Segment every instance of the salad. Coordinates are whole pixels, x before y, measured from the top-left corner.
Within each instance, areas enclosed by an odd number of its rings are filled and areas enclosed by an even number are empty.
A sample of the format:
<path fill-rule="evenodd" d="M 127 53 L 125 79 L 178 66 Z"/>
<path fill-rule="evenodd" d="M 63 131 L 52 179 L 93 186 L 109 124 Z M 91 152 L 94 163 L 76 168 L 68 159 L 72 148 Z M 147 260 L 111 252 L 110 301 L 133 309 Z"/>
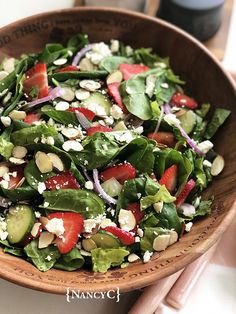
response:
<path fill-rule="evenodd" d="M 65 46 L 55 43 L 49 44 L 38 54 L 25 54 L 18 59 L 7 58 L 0 64 L 0 241 L 4 252 L 15 255 L 32 263 L 42 272 L 54 268 L 72 271 L 83 267 L 98 272 L 104 272 L 115 266 L 125 267 L 130 263 L 140 259 L 147 263 L 154 252 L 161 252 L 177 241 L 185 232 L 189 232 L 196 218 L 210 214 L 213 198 L 202 200 L 201 193 L 224 168 L 224 158 L 216 153 L 211 139 L 230 114 L 228 110 L 217 108 L 209 113 L 210 103 L 199 104 L 185 89 L 185 82 L 172 72 L 168 58 L 161 58 L 149 48 L 134 49 L 117 40 L 112 40 L 108 43 L 89 43 L 87 34 L 75 34 Z"/>

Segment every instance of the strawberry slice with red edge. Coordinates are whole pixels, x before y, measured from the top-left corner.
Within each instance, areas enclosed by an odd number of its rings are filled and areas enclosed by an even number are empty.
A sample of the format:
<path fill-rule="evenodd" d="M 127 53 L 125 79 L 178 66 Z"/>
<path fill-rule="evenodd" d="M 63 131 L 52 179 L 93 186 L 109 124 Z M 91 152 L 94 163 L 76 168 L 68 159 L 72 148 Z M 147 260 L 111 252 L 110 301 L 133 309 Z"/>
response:
<path fill-rule="evenodd" d="M 148 138 L 155 140 L 157 143 L 167 145 L 165 146 L 171 147 L 175 147 L 176 142 L 174 136 L 174 134 L 170 132 L 165 132 L 163 131 L 155 133 L 150 133 L 148 134 Z"/>
<path fill-rule="evenodd" d="M 111 128 L 103 126 L 93 126 L 95 127 L 91 127 L 87 129 L 87 135 L 90 136 L 94 134 L 94 133 L 101 132 L 112 132 L 113 130 Z"/>
<path fill-rule="evenodd" d="M 81 107 L 77 107 L 77 108 L 72 107 L 68 109 L 67 110 L 67 111 L 75 113 L 78 112 L 82 113 L 88 120 L 92 121 L 94 119 L 95 115 L 96 114 L 92 111 L 86 108 Z"/>
<path fill-rule="evenodd" d="M 198 105 L 196 101 L 192 98 L 182 93 L 178 92 L 173 95 L 171 100 L 170 102 L 173 106 L 182 107 L 184 106 L 190 109 L 194 109 L 198 107 Z"/>
<path fill-rule="evenodd" d="M 28 70 L 25 75 L 25 79 L 23 82 L 23 90 L 26 95 L 31 99 L 33 98 L 31 94 L 31 92 L 34 96 L 37 95 L 34 98 L 40 99 L 48 95 L 49 91 L 48 82 L 47 71 L 47 67 L 45 63 L 38 63 L 33 67 Z"/>
<path fill-rule="evenodd" d="M 49 190 L 64 189 L 80 189 L 80 186 L 73 174 L 71 172 L 67 171 L 68 172 L 63 172 L 57 175 L 53 176 L 49 178 L 45 181 L 46 188 Z"/>
<path fill-rule="evenodd" d="M 176 164 L 175 164 L 170 167 L 166 169 L 161 178 L 159 181 L 159 182 L 161 185 L 165 185 L 167 189 L 170 193 L 173 193 L 176 187 L 177 181 L 177 176 L 178 168 Z"/>
<path fill-rule="evenodd" d="M 112 178 L 114 178 L 122 184 L 127 180 L 134 179 L 136 176 L 136 169 L 129 163 L 123 163 L 125 164 L 120 164 L 110 167 L 106 169 L 100 173 L 100 178 L 102 181 L 106 181 Z"/>
<path fill-rule="evenodd" d="M 130 232 L 126 231 L 114 226 L 108 226 L 104 228 L 101 229 L 111 233 L 115 236 L 121 241 L 123 245 L 130 245 L 134 243 L 135 242 L 135 238 L 134 237 Z"/>
<path fill-rule="evenodd" d="M 36 122 L 40 121 L 40 114 L 38 113 L 29 113 L 31 114 L 27 114 L 23 121 L 28 124 L 34 124 L 32 123 Z"/>
<path fill-rule="evenodd" d="M 55 73 L 66 72 L 72 72 L 79 71 L 78 67 L 70 65 L 59 69 L 57 69 L 55 71 Z"/>
<path fill-rule="evenodd" d="M 140 73 L 148 71 L 150 68 L 144 65 L 138 64 L 120 64 L 119 69 L 122 73 L 125 81 L 129 79 L 135 75 Z"/>
<path fill-rule="evenodd" d="M 71 251 L 71 250 L 76 244 L 81 233 L 83 229 L 84 221 L 83 217 L 78 213 L 68 212 L 58 212 L 54 213 L 51 213 L 46 217 L 50 220 L 54 218 L 61 219 L 63 220 L 63 225 L 65 230 L 63 234 L 55 239 L 55 242 L 57 246 L 59 251 L 61 254 L 65 254 Z"/>
<path fill-rule="evenodd" d="M 8 187 L 9 190 L 13 190 L 18 187 L 22 185 L 23 184 L 24 172 L 24 168 L 21 166 L 14 166 L 9 168 L 9 172 L 12 174 L 9 176 Z M 0 181 L 0 183 L 3 179 L 1 176 Z"/>
<path fill-rule="evenodd" d="M 184 186 L 181 192 L 177 197 L 175 203 L 177 208 L 178 208 L 183 204 L 190 193 L 196 185 L 195 181 L 192 179 L 190 179 Z"/>
<path fill-rule="evenodd" d="M 129 204 L 127 208 L 126 209 L 126 210 L 130 210 L 133 214 L 136 220 L 137 225 L 140 224 L 140 223 L 144 216 L 144 211 L 143 213 L 140 209 L 140 204 L 136 203 L 132 203 L 130 204 Z"/>
<path fill-rule="evenodd" d="M 128 111 L 124 104 L 123 104 L 119 89 L 120 85 L 120 83 L 116 82 L 112 83 L 107 85 L 108 91 L 108 92 L 113 98 L 117 105 L 121 108 L 124 113 L 128 113 Z"/>

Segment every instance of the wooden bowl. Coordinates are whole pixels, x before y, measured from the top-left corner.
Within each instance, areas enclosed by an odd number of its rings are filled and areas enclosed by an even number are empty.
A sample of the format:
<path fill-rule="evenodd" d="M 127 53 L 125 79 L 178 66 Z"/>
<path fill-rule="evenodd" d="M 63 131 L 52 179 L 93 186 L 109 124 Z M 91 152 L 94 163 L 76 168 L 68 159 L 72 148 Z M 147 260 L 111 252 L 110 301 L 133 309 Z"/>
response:
<path fill-rule="evenodd" d="M 217 151 L 225 157 L 226 165 L 223 172 L 206 191 L 206 196 L 215 194 L 215 206 L 211 215 L 196 222 L 190 233 L 183 236 L 179 242 L 173 245 L 161 254 L 155 254 L 149 263 L 136 262 L 123 269 L 117 269 L 111 270 L 104 274 L 91 272 L 83 270 L 72 272 L 68 272 L 57 270 L 51 270 L 45 273 L 39 272 L 33 265 L 19 258 L 0 252 L 0 276 L 12 282 L 35 289 L 52 293 L 65 294 L 67 286 L 82 291 L 102 291 L 119 287 L 122 292 L 128 291 L 149 285 L 160 279 L 173 273 L 190 263 L 214 244 L 233 219 L 235 214 L 236 182 L 236 132 L 234 124 L 236 120 L 236 96 L 234 83 L 217 61 L 198 41 L 177 28 L 165 22 L 141 14 L 107 8 L 92 8 L 78 8 L 52 12 L 27 18 L 0 29 L 0 58 L 7 56 L 18 56 L 22 53 L 39 51 L 47 42 L 60 42 L 65 43 L 68 38 L 77 32 L 83 32 L 88 34 L 91 42 L 107 41 L 113 38 L 117 38 L 136 47 L 151 47 L 162 56 L 169 56 L 174 71 L 187 81 L 187 87 L 200 102 L 209 102 L 216 106 L 220 106 L 232 110 L 232 114 L 225 125 L 215 139 Z"/>

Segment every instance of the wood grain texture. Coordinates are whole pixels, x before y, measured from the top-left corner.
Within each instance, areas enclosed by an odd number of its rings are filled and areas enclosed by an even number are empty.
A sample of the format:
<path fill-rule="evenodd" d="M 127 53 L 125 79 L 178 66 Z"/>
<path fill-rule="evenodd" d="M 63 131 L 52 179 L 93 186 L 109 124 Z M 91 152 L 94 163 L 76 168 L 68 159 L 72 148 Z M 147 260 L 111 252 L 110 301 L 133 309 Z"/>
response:
<path fill-rule="evenodd" d="M 21 285 L 43 291 L 64 294 L 67 287 L 78 289 L 82 291 L 96 291 L 107 290 L 119 287 L 122 292 L 128 291 L 149 285 L 181 269 L 207 251 L 218 239 L 235 216 L 236 206 L 235 202 L 236 196 L 235 171 L 236 167 L 236 143 L 235 138 L 236 132 L 234 123 L 236 119 L 236 95 L 234 81 L 222 68 L 218 62 L 208 51 L 205 47 L 191 37 L 165 22 L 141 14 L 128 12 L 121 10 L 84 7 L 52 12 L 31 17 L 12 24 L 0 30 L 0 59 L 6 56 L 17 56 L 25 52 L 37 52 L 48 42 L 64 42 L 76 32 L 84 32 L 88 34 L 92 42 L 105 41 L 116 38 L 136 47 L 144 46 L 151 47 L 162 56 L 169 56 L 172 68 L 187 81 L 187 87 L 199 102 L 211 102 L 215 107 L 219 106 L 231 109 L 232 113 L 227 123 L 215 139 L 217 152 L 225 156 L 226 166 L 223 172 L 206 191 L 205 196 L 215 195 L 214 210 L 210 216 L 197 222 L 190 233 L 183 236 L 179 242 L 173 245 L 161 254 L 155 254 L 149 263 L 144 264 L 140 261 L 134 263 L 127 268 L 110 270 L 106 274 L 94 273 L 84 270 L 73 272 L 68 272 L 57 270 L 51 270 L 45 273 L 41 273 L 32 265 L 21 259 L 0 252 L 0 277 Z"/>

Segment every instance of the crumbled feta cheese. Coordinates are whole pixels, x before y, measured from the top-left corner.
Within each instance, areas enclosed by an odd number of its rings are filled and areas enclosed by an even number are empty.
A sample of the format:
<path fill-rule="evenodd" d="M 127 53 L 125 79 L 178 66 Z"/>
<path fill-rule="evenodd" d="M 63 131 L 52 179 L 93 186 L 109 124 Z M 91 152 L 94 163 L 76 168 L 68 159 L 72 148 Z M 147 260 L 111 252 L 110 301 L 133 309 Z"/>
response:
<path fill-rule="evenodd" d="M 50 136 L 46 138 L 46 144 L 50 145 L 54 145 L 55 142 L 53 137 L 51 136 Z"/>
<path fill-rule="evenodd" d="M 1 216 L 0 227 L 0 238 L 2 241 L 6 240 L 7 236 L 8 236 L 8 232 L 6 231 L 7 229 L 7 223 L 6 223 L 4 218 L 2 217 Z"/>
<path fill-rule="evenodd" d="M 202 153 L 206 154 L 209 150 L 213 148 L 213 146 L 214 146 L 212 142 L 208 140 L 207 140 L 205 141 L 204 141 L 198 144 L 198 148 L 202 151 Z"/>
<path fill-rule="evenodd" d="M 92 111 L 98 116 L 102 117 L 106 117 L 107 115 L 107 114 L 105 110 L 102 106 L 95 102 L 91 102 L 87 107 L 88 109 Z"/>
<path fill-rule="evenodd" d="M 140 238 L 141 237 L 137 236 L 135 238 L 135 243 L 139 243 L 140 242 Z"/>
<path fill-rule="evenodd" d="M 39 182 L 38 185 L 37 189 L 40 194 L 41 194 L 46 190 L 46 186 L 44 182 Z"/>
<path fill-rule="evenodd" d="M 155 88 L 156 81 L 157 79 L 156 75 L 149 75 L 148 77 L 147 75 L 146 82 L 146 87 L 145 92 L 149 97 L 150 99 L 153 96 Z"/>
<path fill-rule="evenodd" d="M 86 182 L 85 183 L 85 188 L 91 190 L 93 190 L 94 186 L 92 181 L 88 181 Z"/>
<path fill-rule="evenodd" d="M 151 257 L 153 254 L 153 252 L 149 252 L 148 250 L 146 251 L 145 252 L 143 256 L 143 262 L 145 263 L 149 262 Z"/>
<path fill-rule="evenodd" d="M 90 60 L 92 63 L 96 65 L 100 63 L 103 58 L 107 57 L 112 55 L 111 51 L 109 47 L 109 46 L 102 42 L 100 43 L 95 44 L 91 51 L 90 50 L 87 54 L 86 52 L 86 58 Z"/>
<path fill-rule="evenodd" d="M 69 109 L 69 103 L 65 101 L 60 101 L 56 104 L 55 108 L 56 110 L 61 111 L 67 111 L 65 110 Z"/>
<path fill-rule="evenodd" d="M 115 53 L 119 51 L 119 41 L 117 40 L 111 39 L 111 43 L 110 48 L 112 53 Z"/>
<path fill-rule="evenodd" d="M 71 151 L 69 150 L 76 151 L 81 151 L 83 150 L 83 146 L 77 141 L 73 140 L 67 140 L 69 141 L 65 141 L 62 146 L 62 148 L 66 151 Z"/>
<path fill-rule="evenodd" d="M 36 218 L 40 218 L 41 217 L 41 213 L 39 211 L 35 211 L 35 216 Z M 44 205 L 45 207 L 45 202 Z M 49 202 L 48 205 L 49 207 Z M 47 206 L 46 205 L 46 207 L 47 207 Z"/>
<path fill-rule="evenodd" d="M 168 83 L 162 83 L 160 86 L 165 89 L 168 89 L 169 87 Z"/>
<path fill-rule="evenodd" d="M 124 142 L 129 143 L 133 140 L 133 136 L 132 133 L 127 131 L 127 132 L 120 133 L 116 134 L 115 135 L 116 140 L 121 141 L 119 142 Z"/>
<path fill-rule="evenodd" d="M 138 134 L 142 134 L 144 130 L 143 126 L 139 126 L 139 127 L 133 129 L 134 132 Z"/>
<path fill-rule="evenodd" d="M 110 125 L 112 125 L 114 123 L 114 119 L 111 117 L 107 116 L 104 120 L 105 124 Z"/>
<path fill-rule="evenodd" d="M 3 179 L 0 183 L 1 187 L 5 189 L 8 189 L 9 183 L 8 181 L 4 180 Z"/>
<path fill-rule="evenodd" d="M 113 105 L 110 110 L 110 113 L 114 119 L 121 119 L 123 116 L 123 112 L 121 108 L 117 105 Z"/>
<path fill-rule="evenodd" d="M 153 206 L 154 210 L 158 213 L 161 213 L 162 209 L 164 204 L 163 201 L 160 201 L 153 204 Z"/>
<path fill-rule="evenodd" d="M 212 163 L 206 159 L 203 161 L 203 165 L 210 168 L 212 167 Z"/>
<path fill-rule="evenodd" d="M 140 228 L 138 228 L 137 233 L 139 237 L 143 237 L 144 233 L 142 229 Z"/>
<path fill-rule="evenodd" d="M 165 63 L 161 62 L 156 62 L 155 61 L 154 66 L 158 68 L 163 68 L 163 69 L 167 67 Z"/>
<path fill-rule="evenodd" d="M 129 231 L 134 229 L 136 225 L 136 220 L 133 213 L 129 210 L 121 209 L 119 213 L 118 219 L 120 226 L 122 230 Z"/>
<path fill-rule="evenodd" d="M 136 261 L 140 259 L 140 257 L 134 253 L 131 253 L 128 257 L 128 261 L 131 263 Z"/>
<path fill-rule="evenodd" d="M 59 218 L 53 218 L 49 220 L 45 226 L 48 232 L 55 234 L 57 236 L 62 236 L 65 230 L 63 222 L 63 219 Z"/>
<path fill-rule="evenodd" d="M 44 258 L 48 261 L 51 261 L 52 259 L 53 258 L 49 255 Z"/>
<path fill-rule="evenodd" d="M 83 232 L 87 233 L 91 233 L 93 229 L 97 226 L 98 223 L 96 219 L 91 218 L 89 219 L 84 220 L 84 225 L 83 229 L 84 228 Z"/>
<path fill-rule="evenodd" d="M 170 113 L 171 114 L 167 114 L 164 116 L 164 120 L 170 125 L 175 126 L 180 125 L 181 122 L 180 121 L 175 115 Z"/>
<path fill-rule="evenodd" d="M 4 231 L 0 233 L 0 238 L 2 241 L 6 240 L 8 236 L 8 232 L 6 231 Z"/>
<path fill-rule="evenodd" d="M 138 200 L 139 199 L 140 199 L 142 195 L 141 193 L 137 193 Z"/>
<path fill-rule="evenodd" d="M 185 230 L 186 232 L 190 232 L 191 228 L 192 228 L 193 224 L 192 222 L 187 222 L 189 223 L 185 224 Z"/>
<path fill-rule="evenodd" d="M 128 45 L 128 46 L 125 47 L 125 50 L 128 57 L 132 55 L 133 53 L 133 48 L 132 47 Z"/>

